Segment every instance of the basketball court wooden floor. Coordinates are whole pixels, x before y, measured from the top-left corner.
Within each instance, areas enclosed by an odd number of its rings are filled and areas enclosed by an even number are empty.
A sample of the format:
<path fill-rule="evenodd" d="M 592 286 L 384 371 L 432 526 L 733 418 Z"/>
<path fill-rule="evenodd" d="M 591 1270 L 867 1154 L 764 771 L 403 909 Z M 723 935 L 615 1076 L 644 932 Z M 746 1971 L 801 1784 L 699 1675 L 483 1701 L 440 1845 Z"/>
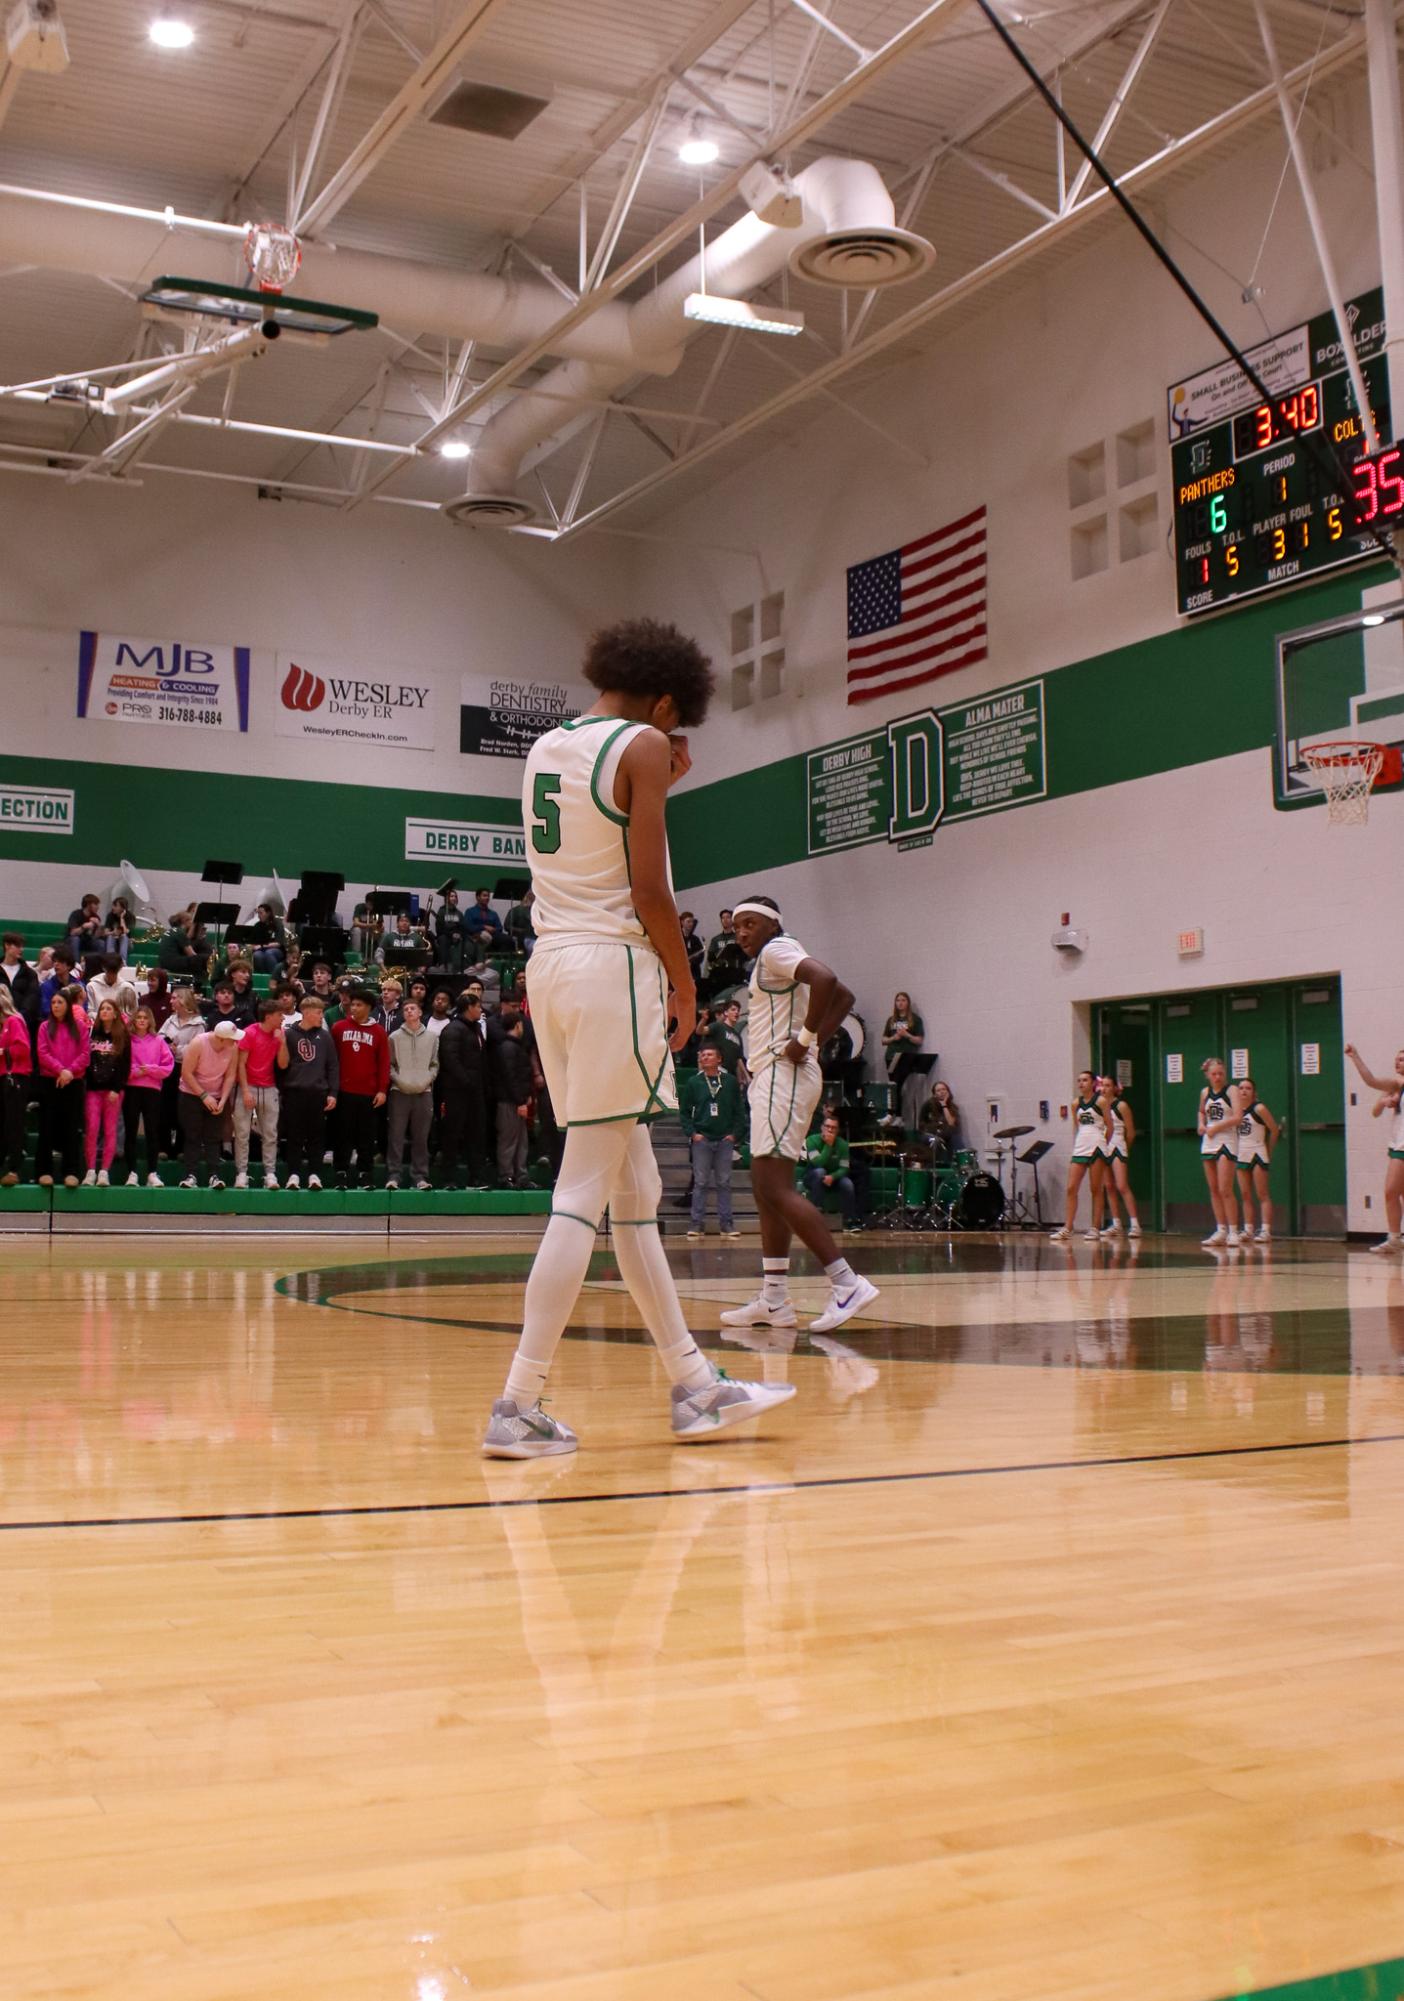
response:
<path fill-rule="evenodd" d="M 477 1439 L 515 1333 L 526 1254 L 518 1241 L 362 1263 L 347 1246 L 248 1240 L 7 1245 L 0 1268 L 0 1530 L 5 1644 L 0 1664 L 0 1994 L 7 2001 L 456 2001 L 463 1995 L 582 2001 L 916 2001 L 1201 2001 L 1279 1988 L 1320 1998 L 1404 1993 L 1404 1872 L 1404 1274 L 1364 1254 L 1294 1246 L 1218 1262 L 1185 1241 L 1148 1240 L 1138 1256 L 1037 1242 L 865 1240 L 858 1257 L 883 1282 L 882 1316 L 785 1352 L 727 1351 L 735 1372 L 791 1376 L 801 1393 L 760 1435 L 689 1452 L 669 1445 L 663 1382 L 602 1247 L 553 1386 L 584 1444 L 574 1460 L 484 1465 Z M 673 1252 L 699 1329 L 751 1289 L 753 1247 Z"/>

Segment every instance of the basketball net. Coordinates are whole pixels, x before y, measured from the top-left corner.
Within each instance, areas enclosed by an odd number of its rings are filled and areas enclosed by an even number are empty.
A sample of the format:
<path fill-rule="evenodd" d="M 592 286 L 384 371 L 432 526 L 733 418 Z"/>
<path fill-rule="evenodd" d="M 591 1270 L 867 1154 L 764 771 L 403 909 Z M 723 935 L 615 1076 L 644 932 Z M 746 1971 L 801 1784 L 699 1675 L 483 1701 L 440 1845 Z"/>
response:
<path fill-rule="evenodd" d="M 280 295 L 300 267 L 301 249 L 296 234 L 280 225 L 264 222 L 252 226 L 245 237 L 244 254 L 249 271 L 260 291 L 273 295 Z"/>
<path fill-rule="evenodd" d="M 1382 745 L 1366 741 L 1331 741 L 1303 747 L 1302 760 L 1319 782 L 1326 799 L 1328 823 L 1336 825 L 1359 825 L 1368 823 L 1370 793 L 1384 763 L 1385 754 Z"/>

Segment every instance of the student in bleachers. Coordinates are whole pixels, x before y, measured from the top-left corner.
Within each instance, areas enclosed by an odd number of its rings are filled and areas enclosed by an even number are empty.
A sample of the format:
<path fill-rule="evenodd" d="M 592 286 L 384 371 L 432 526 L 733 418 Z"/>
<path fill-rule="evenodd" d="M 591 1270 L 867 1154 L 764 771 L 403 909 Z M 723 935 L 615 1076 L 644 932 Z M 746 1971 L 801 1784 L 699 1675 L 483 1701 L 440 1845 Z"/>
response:
<path fill-rule="evenodd" d="M 255 1118 L 261 1146 L 264 1188 L 277 1189 L 276 1162 L 280 1106 L 278 1075 L 287 1068 L 289 1059 L 282 1001 L 270 994 L 260 1004 L 259 1021 L 242 1035 L 238 1061 L 238 1085 L 232 1098 L 236 1189 L 248 1187 L 249 1141 Z"/>
<path fill-rule="evenodd" d="M 83 1152 L 85 1108 L 84 1076 L 89 1062 L 89 1036 L 86 1018 L 71 996 L 82 989 L 69 988 L 54 994 L 49 1017 L 39 1028 L 37 1051 L 40 1083 L 39 1098 L 40 1109 L 36 1172 L 40 1185 L 53 1186 L 55 1148 L 61 1153 L 64 1186 L 77 1188 Z"/>
<path fill-rule="evenodd" d="M 146 978 L 146 992 L 141 997 L 141 1005 L 151 1012 L 156 1030 L 158 1034 L 173 1010 L 169 990 L 169 975 L 163 968 L 158 967 L 147 970 Z"/>
<path fill-rule="evenodd" d="M 259 1018 L 258 997 L 254 989 L 254 971 L 245 959 L 231 962 L 228 978 L 234 994 L 233 1018 L 241 1030 L 252 1027 Z"/>
<path fill-rule="evenodd" d="M 226 1117 L 237 1079 L 240 1030 L 226 1015 L 192 1040 L 185 1051 L 180 1072 L 179 1105 L 184 1141 L 184 1163 L 186 1171 L 180 1187 L 188 1189 L 197 1187 L 200 1166 L 208 1168 L 208 1187 L 219 1190 L 225 1185 L 221 1175 L 221 1147 Z"/>
<path fill-rule="evenodd" d="M 167 1079 L 173 1074 L 175 1065 L 172 1045 L 160 1035 L 152 1007 L 143 1002 L 132 1016 L 129 1073 L 123 1104 L 125 1186 L 139 1186 L 137 1166 L 137 1134 L 144 1133 L 146 1149 L 147 1187 L 161 1187 L 158 1165 L 164 1134 L 162 1093 Z"/>
<path fill-rule="evenodd" d="M 119 956 L 109 951 L 103 957 L 101 973 L 89 982 L 87 988 L 88 1012 L 91 1020 L 96 1020 L 98 1009 L 104 1000 L 111 1000 L 123 1017 L 129 1017 L 137 1004 L 137 991 Z"/>
<path fill-rule="evenodd" d="M 320 996 L 309 992 L 302 997 L 299 1021 L 286 1030 L 288 1062 L 282 1073 L 283 1095 L 281 1121 L 287 1175 L 285 1187 L 298 1190 L 305 1168 L 308 1189 L 321 1190 L 320 1168 L 325 1145 L 326 1115 L 336 1109 L 338 1076 L 337 1055 L 332 1036 L 323 1025 L 323 1004 Z"/>
<path fill-rule="evenodd" d="M 380 1021 L 372 1019 L 373 989 L 359 989 L 350 1001 L 350 1019 L 338 1022 L 332 1032 L 336 1044 L 338 1063 L 338 1120 L 335 1159 L 339 1185 L 352 1186 L 351 1157 L 355 1154 L 356 1174 L 365 1185 L 372 1185 L 377 1123 L 375 1115 L 387 1101 L 391 1069 L 388 1034 Z"/>
<path fill-rule="evenodd" d="M 178 911 L 171 914 L 168 929 L 158 945 L 157 962 L 170 976 L 202 977 L 204 969 L 197 945 L 192 939 L 189 911 Z"/>
<path fill-rule="evenodd" d="M 23 1177 L 27 1110 L 34 1087 L 30 1030 L 7 985 L 0 985 L 0 1168 L 0 1186 L 12 1187 Z"/>
<path fill-rule="evenodd" d="M 96 894 L 88 894 L 81 897 L 80 906 L 69 914 L 67 926 L 68 936 L 67 942 L 73 954 L 75 965 L 81 967 L 84 957 L 89 954 L 97 954 L 103 951 L 101 909 L 100 900 Z"/>
<path fill-rule="evenodd" d="M 222 1020 L 229 1020 L 239 1032 L 249 1023 L 241 1018 L 248 1010 L 237 1005 L 234 983 L 227 977 L 223 977 L 215 984 L 210 999 L 201 1003 L 201 1011 L 206 1027 L 212 1027 Z"/>
<path fill-rule="evenodd" d="M 433 1109 L 433 1092 L 439 1064 L 439 1041 L 427 1030 L 418 1001 L 406 1000 L 402 1025 L 389 1039 L 390 1087 L 387 1156 L 387 1188 L 398 1188 L 407 1136 L 411 1154 L 411 1170 L 417 1190 L 430 1189 L 428 1149 Z"/>
<path fill-rule="evenodd" d="M 179 1113 L 180 1077 L 185 1052 L 197 1035 L 203 1033 L 205 1025 L 199 1009 L 198 997 L 193 987 L 183 984 L 172 988 L 172 1012 L 158 1031 L 173 1051 L 173 1069 L 163 1085 L 161 1110 L 163 1125 L 162 1150 L 174 1159 L 182 1150 L 183 1136 Z"/>
<path fill-rule="evenodd" d="M 251 929 L 250 943 L 253 949 L 253 968 L 261 973 L 276 974 L 283 970 L 286 957 L 287 943 L 284 927 L 278 922 L 270 905 L 262 903 L 257 906 L 255 922 Z"/>
<path fill-rule="evenodd" d="M 40 1012 L 40 982 L 36 971 L 23 959 L 24 941 L 21 934 L 11 931 L 0 936 L 0 986 L 4 986 L 33 1033 L 37 1029 Z"/>
<path fill-rule="evenodd" d="M 54 948 L 50 972 L 40 980 L 39 997 L 39 1014 L 41 1020 L 48 1017 L 54 993 L 73 982 L 76 974 L 76 964 L 72 948 L 66 944 L 60 944 Z"/>
<path fill-rule="evenodd" d="M 440 1073 L 443 1101 L 442 1167 L 449 1189 L 458 1184 L 460 1157 L 466 1144 L 466 1183 L 471 1189 L 486 1186 L 488 1179 L 486 1157 L 489 1102 L 490 1052 L 488 1048 L 480 993 L 461 994 L 455 1019 L 445 1029 L 440 1040 Z"/>
<path fill-rule="evenodd" d="M 85 1186 L 109 1186 L 109 1173 L 116 1150 L 117 1126 L 130 1071 L 130 1038 L 126 1018 L 114 1000 L 105 997 L 95 1010 L 89 1042 L 89 1061 L 85 1079 Z"/>
<path fill-rule="evenodd" d="M 487 949 L 502 951 L 505 944 L 502 922 L 497 913 L 491 908 L 491 892 L 486 886 L 475 889 L 475 902 L 466 915 L 466 927 L 470 937 L 486 940 Z"/>

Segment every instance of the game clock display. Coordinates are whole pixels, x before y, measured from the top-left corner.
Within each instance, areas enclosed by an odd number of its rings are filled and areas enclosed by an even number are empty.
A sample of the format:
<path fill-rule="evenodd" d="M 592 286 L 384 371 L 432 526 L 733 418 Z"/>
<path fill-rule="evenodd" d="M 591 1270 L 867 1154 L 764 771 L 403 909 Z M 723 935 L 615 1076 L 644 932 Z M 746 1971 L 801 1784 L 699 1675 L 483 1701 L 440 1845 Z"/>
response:
<path fill-rule="evenodd" d="M 1170 394 L 1178 611 L 1187 617 L 1379 553 L 1349 479 L 1332 477 L 1328 453 L 1311 449 L 1313 441 L 1323 442 L 1350 468 L 1364 451 L 1364 436 L 1334 319 L 1328 312 L 1252 351 L 1247 356 L 1275 396 L 1265 402 L 1254 390 L 1232 362 L 1178 385 Z M 1379 435 L 1391 436 L 1381 292 L 1348 302 L 1347 314 Z M 1397 489 L 1376 484 L 1377 506 Z M 1385 470 L 1385 479 L 1401 474 L 1397 463 Z"/>

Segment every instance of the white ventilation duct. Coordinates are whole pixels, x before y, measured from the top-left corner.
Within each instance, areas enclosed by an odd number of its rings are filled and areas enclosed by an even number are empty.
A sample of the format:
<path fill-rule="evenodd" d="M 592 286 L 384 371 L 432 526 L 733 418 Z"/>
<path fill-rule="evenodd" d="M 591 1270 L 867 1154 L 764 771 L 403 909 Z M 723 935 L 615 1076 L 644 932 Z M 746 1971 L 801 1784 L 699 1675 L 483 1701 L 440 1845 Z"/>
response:
<path fill-rule="evenodd" d="M 683 301 L 696 289 L 741 297 L 774 278 L 787 264 L 810 282 L 863 289 L 911 279 L 929 266 L 935 253 L 925 240 L 896 226 L 892 200 L 877 170 L 865 162 L 823 157 L 795 177 L 803 211 L 797 228 L 778 228 L 748 213 L 706 247 L 704 270 L 700 252 L 632 305 L 610 300 L 552 345 L 563 362 L 533 388 L 516 395 L 484 425 L 475 448 L 467 495 L 445 510 L 454 518 L 508 525 L 529 518 L 534 509 L 514 491 L 525 454 L 579 418 L 579 412 L 642 373 L 669 375 L 699 327 L 683 317 Z M 228 283 L 245 227 L 0 183 L 0 263 L 70 271 L 140 285 L 164 274 Z M 402 331 L 465 338 L 510 351 L 545 336 L 561 315 L 560 294 L 550 286 L 308 242 L 298 280 L 297 293 L 376 313 Z"/>
<path fill-rule="evenodd" d="M 695 255 L 628 309 L 628 361 L 566 360 L 531 389 L 518 393 L 483 426 L 475 445 L 465 495 L 445 507 L 450 519 L 490 526 L 513 526 L 533 518 L 534 505 L 516 491 L 519 468 L 527 454 L 570 422 L 571 409 L 607 398 L 641 371 L 668 375 L 678 366 L 683 345 L 704 329 L 683 316 L 683 303 L 698 289 L 739 298 L 774 278 L 786 266 L 816 283 L 865 289 L 908 280 L 929 267 L 935 253 L 925 240 L 897 227 L 892 200 L 876 168 L 863 162 L 827 157 L 812 164 L 794 179 L 804 207 L 797 228 L 777 228 L 749 213 L 717 237 L 702 253 Z"/>
<path fill-rule="evenodd" d="M 239 278 L 237 258 L 246 227 L 0 185 L 0 264 L 19 264 L 114 279 L 130 286 L 166 273 L 227 284 Z M 373 312 L 405 331 L 472 339 L 509 350 L 541 337 L 562 314 L 561 294 L 548 285 L 308 242 L 294 290 L 301 295 Z M 630 308 L 610 301 L 560 341 L 558 353 L 600 360 L 618 360 L 630 341 Z"/>

